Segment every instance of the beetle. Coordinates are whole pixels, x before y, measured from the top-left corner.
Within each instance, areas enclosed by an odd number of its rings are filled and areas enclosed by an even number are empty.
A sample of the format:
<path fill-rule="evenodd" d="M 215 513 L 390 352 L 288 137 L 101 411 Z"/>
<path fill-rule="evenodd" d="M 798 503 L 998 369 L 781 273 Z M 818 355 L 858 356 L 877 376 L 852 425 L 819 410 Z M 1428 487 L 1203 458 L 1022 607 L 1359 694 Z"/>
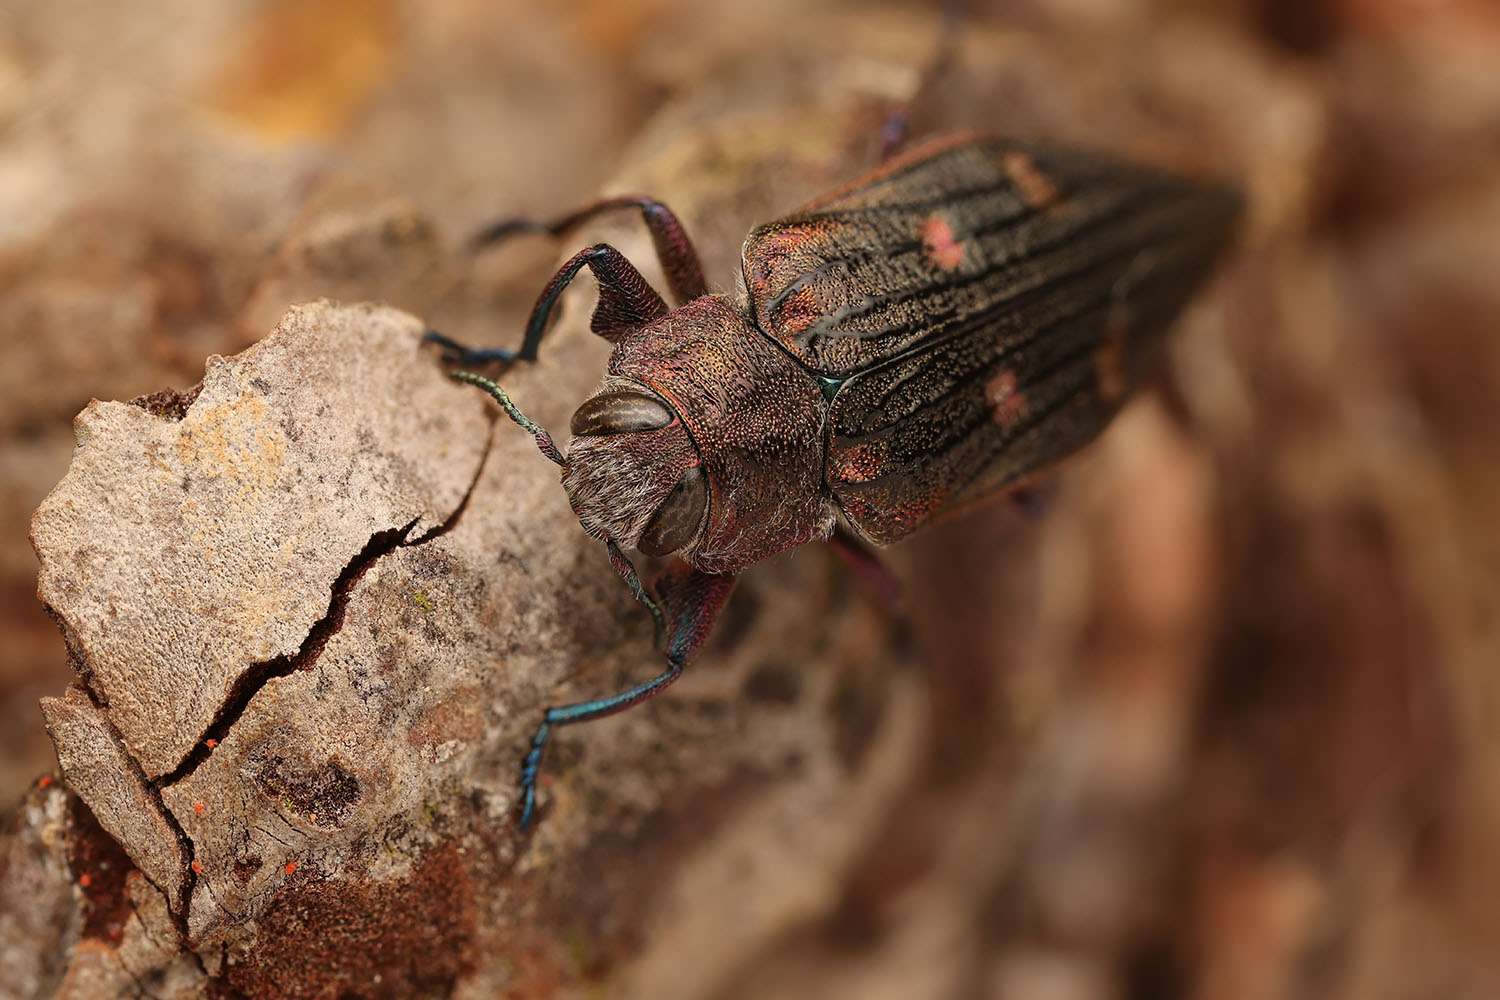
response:
<path fill-rule="evenodd" d="M 702 647 L 739 571 L 777 552 L 825 538 L 876 576 L 878 563 L 854 539 L 889 545 L 938 518 L 1011 487 L 1091 441 L 1154 370 L 1168 327 L 1229 245 L 1242 205 L 1236 189 L 1090 153 L 970 133 L 932 140 L 747 236 L 737 297 L 709 293 L 696 252 L 677 216 L 655 198 L 627 197 L 604 200 L 547 225 L 515 220 L 490 229 L 485 240 L 528 229 L 562 235 L 603 211 L 639 209 L 678 306 L 672 310 L 626 258 L 606 242 L 589 247 L 565 262 L 536 300 L 520 349 L 471 349 L 430 331 L 449 359 L 467 363 L 534 361 L 558 295 L 585 266 L 596 276 L 600 295 L 590 328 L 614 345 L 603 383 L 574 413 L 567 456 L 494 382 L 467 370 L 451 374 L 488 392 L 562 470 L 562 483 L 585 532 L 605 543 L 613 566 L 653 615 L 667 666 L 660 674 L 617 695 L 546 709 L 521 766 L 519 803 L 523 830 L 535 816 L 537 772 L 553 728 L 616 713 L 665 689 Z M 623 549 L 675 557 L 648 593 Z"/>

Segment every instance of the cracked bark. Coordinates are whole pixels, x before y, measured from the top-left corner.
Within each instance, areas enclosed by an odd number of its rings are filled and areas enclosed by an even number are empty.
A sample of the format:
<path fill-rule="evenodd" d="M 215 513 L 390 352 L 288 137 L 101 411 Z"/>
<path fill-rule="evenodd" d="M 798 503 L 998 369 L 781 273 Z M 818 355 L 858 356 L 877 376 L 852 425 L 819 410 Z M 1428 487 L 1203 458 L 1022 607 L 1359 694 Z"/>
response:
<path fill-rule="evenodd" d="M 68 637 L 81 684 L 43 707 L 66 779 L 166 901 L 179 946 L 188 950 L 246 917 L 281 887 L 282 880 L 255 876 L 285 870 L 307 837 L 278 838 L 274 852 L 249 833 L 275 795 L 304 807 L 292 825 L 319 830 L 316 809 L 366 813 L 342 829 L 350 838 L 367 833 L 412 804 L 390 788 L 408 780 L 399 757 L 381 742 L 405 733 L 366 729 L 363 742 L 323 733 L 315 757 L 294 739 L 246 745 L 236 727 L 248 714 L 268 732 L 288 734 L 271 688 L 296 687 L 296 673 L 312 677 L 330 649 L 350 655 L 345 627 L 350 601 L 370 571 L 399 550 L 433 545 L 456 524 L 483 467 L 492 423 L 482 407 L 453 388 L 419 347 L 422 324 L 389 309 L 316 305 L 292 311 L 273 337 L 235 359 L 211 361 L 203 387 L 178 409 L 95 403 L 80 418 L 74 467 L 36 516 L 34 540 L 44 565 L 40 593 Z M 307 629 L 293 646 L 284 626 L 300 612 Z M 404 406 L 432 412 L 405 428 L 397 417 Z M 212 780 L 199 780 L 203 765 L 225 761 Z M 347 712 L 371 701 L 369 691 L 340 707 Z M 326 872 L 344 859 L 323 855 L 319 865 Z M 451 695 L 451 688 L 426 684 L 425 694 Z M 401 706 L 421 711 L 442 698 Z M 258 614 L 267 607 L 290 609 L 286 614 Z"/>

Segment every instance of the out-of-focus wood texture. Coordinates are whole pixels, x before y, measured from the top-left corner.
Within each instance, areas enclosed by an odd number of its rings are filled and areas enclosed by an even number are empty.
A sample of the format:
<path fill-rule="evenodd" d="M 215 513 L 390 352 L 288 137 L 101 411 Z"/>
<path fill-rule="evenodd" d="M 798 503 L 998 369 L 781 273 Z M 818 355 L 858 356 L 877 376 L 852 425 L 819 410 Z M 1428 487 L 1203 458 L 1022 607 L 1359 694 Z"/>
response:
<path fill-rule="evenodd" d="M 936 35 L 936 14 L 918 5 L 602 3 L 558 6 L 346 0 L 325 3 L 108 5 L 76 0 L 0 13 L 0 606 L 0 802 L 12 830 L 0 848 L 0 993 L 256 996 L 579 994 L 663 997 L 1485 997 L 1500 994 L 1497 753 L 1500 463 L 1500 248 L 1500 11 L 1480 0 L 1413 5 L 1397 0 L 1043 0 L 978 6 L 955 63 L 911 109 L 919 132 L 976 125 L 1240 176 L 1252 200 L 1240 252 L 1180 326 L 1163 383 L 1048 486 L 1040 520 L 1003 505 L 949 522 L 891 553 L 908 600 L 890 613 L 816 550 L 752 570 L 703 662 L 657 705 L 561 738 L 549 762 L 551 812 L 529 845 L 516 840 L 500 809 L 532 709 L 557 695 L 588 696 L 649 667 L 637 612 L 568 517 L 563 496 L 517 430 L 500 423 L 473 503 L 518 503 L 573 592 L 528 594 L 534 616 L 475 623 L 487 635 L 546 635 L 562 615 L 579 631 L 550 658 L 526 647 L 497 653 L 485 710 L 505 717 L 459 748 L 454 782 L 418 753 L 435 793 L 390 805 L 400 857 L 368 869 L 310 865 L 244 893 L 253 917 L 216 920 L 194 955 L 174 943 L 187 915 L 153 886 L 115 838 L 155 835 L 90 812 L 59 780 L 35 701 L 74 680 L 58 632 L 36 601 L 28 518 L 69 466 L 72 418 L 90 398 L 125 399 L 202 380 L 204 359 L 260 341 L 295 301 L 384 299 L 464 339 L 508 344 L 561 248 L 531 239 L 469 259 L 460 242 L 483 219 L 519 212 L 552 214 L 603 190 L 649 190 L 684 211 L 714 281 L 728 287 L 745 229 L 869 165 L 889 103 L 908 96 Z M 561 426 L 605 352 L 581 330 L 591 289 L 579 287 L 550 361 L 506 378 L 545 424 Z M 364 856 L 352 828 L 307 825 L 298 844 L 344 864 Z M 645 260 L 639 234 L 609 222 L 575 241 L 608 238 Z M 193 826 L 195 800 L 159 797 Z M 511 587 L 521 570 L 500 561 L 492 580 Z M 477 549 L 518 552 L 478 530 Z"/>

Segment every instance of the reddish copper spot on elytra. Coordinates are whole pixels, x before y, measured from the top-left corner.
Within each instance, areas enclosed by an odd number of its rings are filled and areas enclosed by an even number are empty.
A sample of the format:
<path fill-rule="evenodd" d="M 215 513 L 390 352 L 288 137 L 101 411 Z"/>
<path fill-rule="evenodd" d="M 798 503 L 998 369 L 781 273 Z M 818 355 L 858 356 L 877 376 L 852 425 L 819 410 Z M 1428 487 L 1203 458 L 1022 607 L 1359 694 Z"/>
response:
<path fill-rule="evenodd" d="M 1009 369 L 1001 371 L 987 381 L 985 385 L 985 397 L 996 422 L 1006 427 L 1014 425 L 1026 411 L 1025 395 L 1020 391 L 1016 374 Z"/>
<path fill-rule="evenodd" d="M 1112 305 L 1106 320 L 1104 335 L 1093 356 L 1097 386 L 1101 397 L 1108 403 L 1114 403 L 1121 399 L 1127 389 L 1124 367 L 1124 351 L 1127 332 L 1127 320 L 1124 306 L 1117 302 Z"/>
<path fill-rule="evenodd" d="M 884 448 L 873 444 L 862 444 L 849 449 L 838 456 L 836 474 L 838 478 L 846 482 L 856 483 L 869 481 L 877 477 L 884 465 Z"/>
<path fill-rule="evenodd" d="M 1035 209 L 1043 209 L 1059 201 L 1060 194 L 1053 182 L 1039 169 L 1028 155 L 1019 151 L 1009 151 L 1002 156 L 1001 160 L 1003 168 L 1028 205 Z"/>
<path fill-rule="evenodd" d="M 792 333 L 801 333 L 808 329 L 812 324 L 823 317 L 826 309 L 812 288 L 803 288 L 784 298 L 777 313 L 777 317 L 784 328 Z"/>
<path fill-rule="evenodd" d="M 923 221 L 918 232 L 927 259 L 935 266 L 941 269 L 950 270 L 959 266 L 964 258 L 964 249 L 961 243 L 957 240 L 949 222 L 939 214 L 933 214 Z"/>

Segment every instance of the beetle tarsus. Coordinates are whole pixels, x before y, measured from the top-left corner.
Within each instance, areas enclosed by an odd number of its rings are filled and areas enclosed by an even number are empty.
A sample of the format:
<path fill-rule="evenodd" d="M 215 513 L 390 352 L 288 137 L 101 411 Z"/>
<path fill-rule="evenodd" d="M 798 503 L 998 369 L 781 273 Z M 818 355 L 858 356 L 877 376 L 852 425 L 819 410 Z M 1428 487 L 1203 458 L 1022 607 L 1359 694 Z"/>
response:
<path fill-rule="evenodd" d="M 550 722 L 544 720 L 533 735 L 529 751 L 523 760 L 520 782 L 520 792 L 521 814 L 519 825 L 523 831 L 529 828 L 535 817 L 537 775 L 543 755 L 543 751 L 550 734 Z"/>
<path fill-rule="evenodd" d="M 486 226 L 469 239 L 470 250 L 479 251 L 516 235 L 538 233 L 554 235 L 547 225 L 536 220 L 524 217 L 511 217 L 494 222 Z"/>
<path fill-rule="evenodd" d="M 535 816 L 536 785 L 546 743 L 554 727 L 590 721 L 612 715 L 652 698 L 680 677 L 683 667 L 697 656 L 734 583 L 734 576 L 703 573 L 678 560 L 669 566 L 655 586 L 662 603 L 655 602 L 641 586 L 633 566 L 611 539 L 608 543 L 612 564 L 639 598 L 651 610 L 660 627 L 664 613 L 666 625 L 663 647 L 669 665 L 660 675 L 612 696 L 547 709 L 522 762 L 519 795 L 522 830 L 527 828 Z"/>
<path fill-rule="evenodd" d="M 442 356 L 445 363 L 463 365 L 480 365 L 494 363 L 508 363 L 520 360 L 535 360 L 521 356 L 521 352 L 502 347 L 490 348 L 473 348 L 460 343 L 434 330 L 429 330 L 424 337 L 427 341 L 440 345 L 443 349 Z"/>
<path fill-rule="evenodd" d="M 534 734 L 528 752 L 522 762 L 519 794 L 521 805 L 520 828 L 525 830 L 533 820 L 535 814 L 536 784 L 544 749 L 554 727 L 590 721 L 618 713 L 650 698 L 671 684 L 681 674 L 682 663 L 670 660 L 668 669 L 651 679 L 612 696 L 546 709 L 542 722 Z"/>

